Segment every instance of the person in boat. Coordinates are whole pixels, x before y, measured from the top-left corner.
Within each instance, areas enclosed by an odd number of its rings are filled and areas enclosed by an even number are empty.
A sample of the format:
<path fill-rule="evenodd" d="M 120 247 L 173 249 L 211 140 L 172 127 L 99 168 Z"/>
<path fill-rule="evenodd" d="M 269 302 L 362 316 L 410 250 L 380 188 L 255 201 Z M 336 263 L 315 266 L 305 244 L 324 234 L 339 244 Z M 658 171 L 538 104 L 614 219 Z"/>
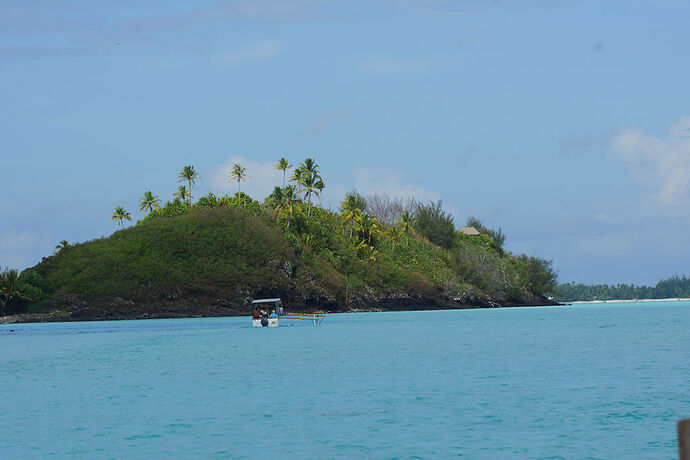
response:
<path fill-rule="evenodd" d="M 257 308 L 256 307 L 253 313 L 253 319 L 261 319 L 261 311 Z"/>
<path fill-rule="evenodd" d="M 275 309 L 273 309 L 270 314 L 269 317 L 270 318 L 276 318 L 279 316 L 276 313 Z"/>

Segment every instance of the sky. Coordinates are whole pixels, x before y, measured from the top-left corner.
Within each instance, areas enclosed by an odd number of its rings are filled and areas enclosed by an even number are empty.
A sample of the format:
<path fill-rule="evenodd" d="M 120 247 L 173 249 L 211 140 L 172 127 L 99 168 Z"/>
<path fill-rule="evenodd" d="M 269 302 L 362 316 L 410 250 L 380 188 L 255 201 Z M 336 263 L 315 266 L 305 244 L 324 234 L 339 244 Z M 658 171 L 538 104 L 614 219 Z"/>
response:
<path fill-rule="evenodd" d="M 242 189 L 260 200 L 282 181 L 282 173 L 272 166 L 282 156 L 296 164 L 311 156 L 320 164 L 325 184 L 323 205 L 336 210 L 345 193 L 354 189 L 363 194 L 384 193 L 427 201 L 441 199 L 459 228 L 472 215 L 507 234 L 507 250 L 553 260 L 561 282 L 653 284 L 675 274 L 690 274 L 690 132 L 690 3 L 683 1 L 626 0 L 622 1 L 393 0 L 385 1 L 253 0 L 249 1 L 101 0 L 3 0 L 0 4 L 0 149 L 4 197 L 0 202 L 0 265 L 24 270 L 50 255 L 59 241 L 81 242 L 110 235 L 117 227 L 110 219 L 115 206 L 124 206 L 137 221 L 138 200 L 148 189 L 168 201 L 178 187 L 177 176 L 184 165 L 194 165 L 201 175 L 193 195 L 236 192 L 226 176 L 233 163 L 243 163 L 249 176 Z"/>

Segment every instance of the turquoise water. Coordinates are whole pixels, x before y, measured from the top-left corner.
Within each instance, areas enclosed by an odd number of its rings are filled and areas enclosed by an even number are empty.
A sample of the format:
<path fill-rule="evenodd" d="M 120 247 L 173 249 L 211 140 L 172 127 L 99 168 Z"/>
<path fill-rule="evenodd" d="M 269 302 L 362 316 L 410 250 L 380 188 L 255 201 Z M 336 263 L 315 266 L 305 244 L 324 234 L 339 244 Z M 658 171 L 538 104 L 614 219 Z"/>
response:
<path fill-rule="evenodd" d="M 676 458 L 675 424 L 679 418 L 690 417 L 690 302 L 609 304 L 562 307 L 330 315 L 319 328 L 302 322 L 291 327 L 253 329 L 248 318 L 186 319 L 0 326 L 0 457 L 170 458 L 209 457 L 258 458 L 340 458 L 365 457 L 433 458 L 465 455 L 470 458 Z"/>

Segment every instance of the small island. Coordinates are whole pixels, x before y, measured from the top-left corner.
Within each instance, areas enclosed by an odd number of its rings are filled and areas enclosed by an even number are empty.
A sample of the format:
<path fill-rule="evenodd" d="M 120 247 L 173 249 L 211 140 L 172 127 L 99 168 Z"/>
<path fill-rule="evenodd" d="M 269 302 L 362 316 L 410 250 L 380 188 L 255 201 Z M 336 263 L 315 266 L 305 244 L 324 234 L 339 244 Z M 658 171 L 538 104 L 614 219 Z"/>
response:
<path fill-rule="evenodd" d="M 0 315 L 3 322 L 72 321 L 248 315 L 252 298 L 281 297 L 289 310 L 337 312 L 436 309 L 544 305 L 555 304 L 546 295 L 555 288 L 556 276 L 550 261 L 505 251 L 503 231 L 485 227 L 479 219 L 469 217 L 466 227 L 457 230 L 452 216 L 443 210 L 442 202 L 419 203 L 410 199 L 382 196 L 362 197 L 355 191 L 347 194 L 336 213 L 317 203 L 325 186 L 318 164 L 309 157 L 294 169 L 284 157 L 274 165 L 283 172 L 283 183 L 260 203 L 240 190 L 248 172 L 238 163 L 228 173 L 229 180 L 237 183 L 237 194 L 220 196 L 210 193 L 194 201 L 192 193 L 198 176 L 194 166 L 185 166 L 178 177 L 180 185 L 175 196 L 164 204 L 152 191 L 146 191 L 140 200 L 139 212 L 147 215 L 131 227 L 124 224 L 133 218 L 124 206 L 117 206 L 111 218 L 120 228 L 108 237 L 80 243 L 60 242 L 54 254 L 21 273 L 7 268 L 0 276 Z"/>

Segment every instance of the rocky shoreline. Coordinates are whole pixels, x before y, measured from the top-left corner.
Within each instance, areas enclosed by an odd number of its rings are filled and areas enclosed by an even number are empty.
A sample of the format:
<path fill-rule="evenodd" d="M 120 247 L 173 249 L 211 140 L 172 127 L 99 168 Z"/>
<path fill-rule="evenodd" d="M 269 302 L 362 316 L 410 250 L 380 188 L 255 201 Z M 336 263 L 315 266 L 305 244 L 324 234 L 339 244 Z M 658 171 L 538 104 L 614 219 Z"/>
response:
<path fill-rule="evenodd" d="M 50 311 L 42 313 L 27 313 L 0 317 L 0 324 L 56 322 L 124 320 L 178 318 L 219 317 L 246 316 L 251 313 L 250 299 L 237 299 L 233 302 L 223 299 L 185 298 L 144 302 L 136 302 L 118 297 L 87 302 L 73 297 L 66 297 L 50 306 Z M 545 298 L 534 297 L 529 303 L 508 299 L 499 300 L 488 298 L 451 299 L 443 297 L 430 297 L 414 295 L 407 295 L 373 299 L 363 299 L 347 305 L 327 299 L 313 299 L 297 301 L 286 298 L 284 304 L 288 311 L 312 313 L 340 313 L 461 309 L 519 307 L 559 305 Z"/>

